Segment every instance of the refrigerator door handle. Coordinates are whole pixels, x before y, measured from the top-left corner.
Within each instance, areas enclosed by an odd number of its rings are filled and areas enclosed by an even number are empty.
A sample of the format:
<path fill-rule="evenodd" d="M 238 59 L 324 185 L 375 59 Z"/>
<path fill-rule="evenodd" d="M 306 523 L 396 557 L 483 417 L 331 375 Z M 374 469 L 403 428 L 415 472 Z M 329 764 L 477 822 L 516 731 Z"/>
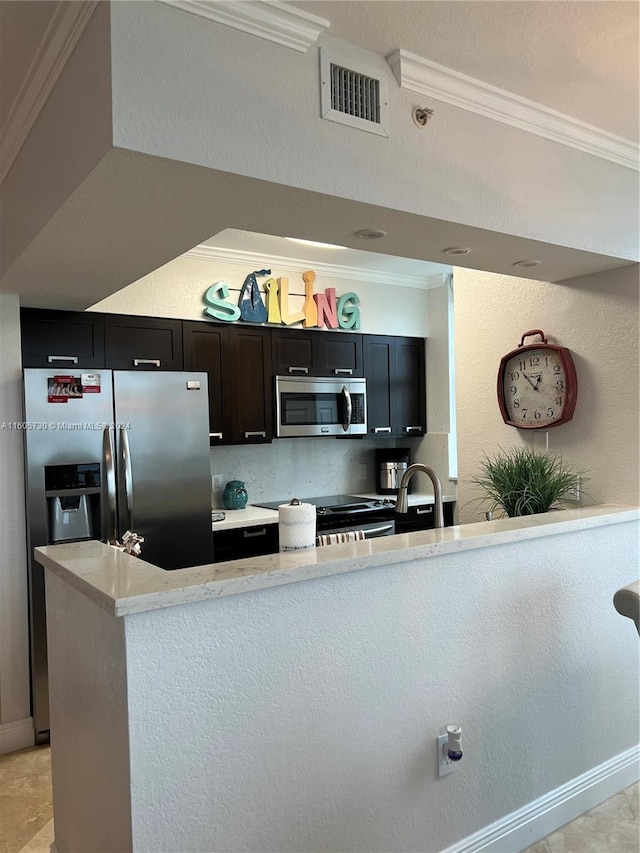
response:
<path fill-rule="evenodd" d="M 120 427 L 120 455 L 124 480 L 126 519 L 126 529 L 133 531 L 133 485 L 130 449 L 128 439 L 127 430 Z"/>
<path fill-rule="evenodd" d="M 103 537 L 109 545 L 115 542 L 117 538 L 116 519 L 116 481 L 113 440 L 111 430 L 108 426 L 103 429 L 103 450 L 102 454 L 103 460 L 104 481 L 106 485 L 106 489 L 103 493 L 106 497 L 106 513 L 103 514 Z"/>

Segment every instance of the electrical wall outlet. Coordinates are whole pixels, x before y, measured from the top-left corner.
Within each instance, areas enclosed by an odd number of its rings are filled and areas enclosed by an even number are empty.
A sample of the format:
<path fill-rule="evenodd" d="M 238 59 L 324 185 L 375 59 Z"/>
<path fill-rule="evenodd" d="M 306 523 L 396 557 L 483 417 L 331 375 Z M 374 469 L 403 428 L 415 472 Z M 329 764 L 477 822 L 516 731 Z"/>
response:
<path fill-rule="evenodd" d="M 212 482 L 212 492 L 215 494 L 223 492 L 223 476 L 220 474 L 211 474 Z"/>
<path fill-rule="evenodd" d="M 580 475 L 575 473 L 574 478 L 574 484 L 572 488 L 568 491 L 564 497 L 564 500 L 575 502 L 580 502 L 581 497 L 580 490 Z"/>
<path fill-rule="evenodd" d="M 442 734 L 437 737 L 437 749 L 438 771 L 438 776 L 442 777 L 452 772 L 460 762 L 452 761 L 448 758 L 445 750 L 448 739 L 448 734 Z"/>
<path fill-rule="evenodd" d="M 367 464 L 368 463 L 364 462 L 359 464 L 359 479 L 362 480 L 366 480 L 368 475 L 367 468 Z"/>

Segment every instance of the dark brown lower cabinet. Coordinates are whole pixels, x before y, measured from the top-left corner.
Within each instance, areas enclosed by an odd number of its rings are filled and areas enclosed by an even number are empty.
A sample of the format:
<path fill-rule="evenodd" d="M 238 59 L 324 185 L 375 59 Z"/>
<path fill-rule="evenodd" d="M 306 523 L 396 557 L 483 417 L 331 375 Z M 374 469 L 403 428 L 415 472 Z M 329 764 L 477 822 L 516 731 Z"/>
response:
<path fill-rule="evenodd" d="M 279 548 L 278 523 L 239 528 L 214 532 L 213 539 L 214 562 L 221 562 L 277 553 Z"/>
<path fill-rule="evenodd" d="M 432 529 L 434 528 L 435 518 L 435 512 L 433 504 L 428 504 L 424 505 L 409 507 L 408 513 L 395 515 L 396 534 Z M 444 522 L 445 526 L 452 526 L 454 522 L 454 516 L 455 502 L 445 502 L 443 506 Z"/>

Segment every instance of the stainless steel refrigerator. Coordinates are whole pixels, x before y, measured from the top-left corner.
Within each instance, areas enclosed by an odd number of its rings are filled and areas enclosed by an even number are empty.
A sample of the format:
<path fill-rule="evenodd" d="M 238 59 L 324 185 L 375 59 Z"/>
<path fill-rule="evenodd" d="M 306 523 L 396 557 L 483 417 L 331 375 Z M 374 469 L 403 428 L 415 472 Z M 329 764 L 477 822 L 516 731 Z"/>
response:
<path fill-rule="evenodd" d="M 90 373 L 57 369 L 24 369 L 26 481 L 28 539 L 32 712 L 37 743 L 48 740 L 49 725 L 44 569 L 33 560 L 33 549 L 40 545 L 83 539 L 119 540 L 128 528 L 144 537 L 141 559 L 167 570 L 212 563 L 211 496 L 208 396 L 206 373 L 101 370 Z"/>

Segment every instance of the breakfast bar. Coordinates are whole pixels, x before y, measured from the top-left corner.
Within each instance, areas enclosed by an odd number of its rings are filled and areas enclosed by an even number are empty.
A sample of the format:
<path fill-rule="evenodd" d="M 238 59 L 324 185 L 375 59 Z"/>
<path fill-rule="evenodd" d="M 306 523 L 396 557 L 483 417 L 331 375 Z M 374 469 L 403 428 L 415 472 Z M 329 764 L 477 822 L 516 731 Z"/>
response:
<path fill-rule="evenodd" d="M 444 850 L 550 794 L 550 779 L 583 780 L 565 800 L 562 820 L 633 782 L 637 776 L 638 642 L 612 606 L 613 593 L 636 578 L 639 511 L 634 507 L 598 506 L 419 532 L 167 572 L 96 541 L 36 548 L 36 558 L 46 569 L 56 851 L 199 851 Z M 436 737 L 452 722 L 463 727 L 464 758 L 449 777 L 438 779 Z M 516 850 L 534 842 L 537 824 L 524 821 L 503 848 Z M 484 803 L 470 817 L 463 802 L 481 789 Z M 521 762 L 505 761 L 515 749 Z"/>

